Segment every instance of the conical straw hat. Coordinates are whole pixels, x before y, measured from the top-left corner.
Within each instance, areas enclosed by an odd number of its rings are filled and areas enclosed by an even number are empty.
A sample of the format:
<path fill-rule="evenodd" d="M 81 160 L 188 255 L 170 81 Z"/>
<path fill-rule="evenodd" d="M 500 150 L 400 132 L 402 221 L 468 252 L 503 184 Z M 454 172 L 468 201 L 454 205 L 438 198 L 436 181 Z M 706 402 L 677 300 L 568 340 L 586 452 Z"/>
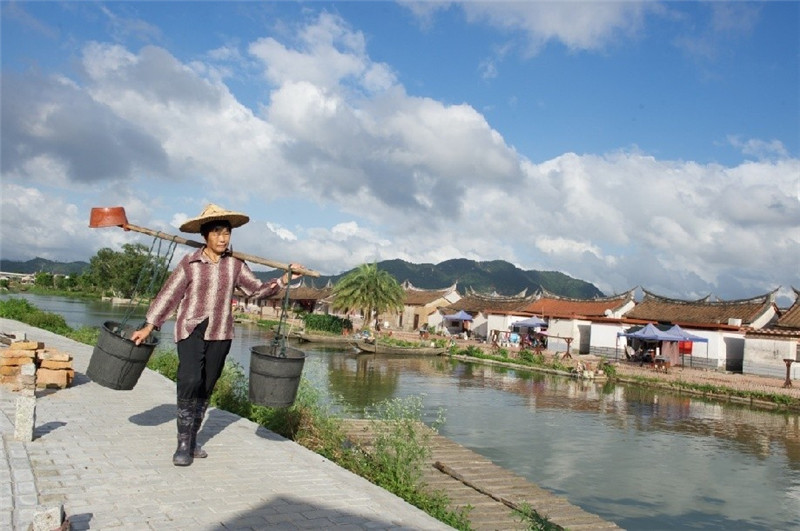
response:
<path fill-rule="evenodd" d="M 214 204 L 208 204 L 198 217 L 192 218 L 183 223 L 180 227 L 181 232 L 194 233 L 200 233 L 202 224 L 212 221 L 227 220 L 230 224 L 232 228 L 240 227 L 249 221 L 249 217 L 243 213 L 226 210 Z"/>

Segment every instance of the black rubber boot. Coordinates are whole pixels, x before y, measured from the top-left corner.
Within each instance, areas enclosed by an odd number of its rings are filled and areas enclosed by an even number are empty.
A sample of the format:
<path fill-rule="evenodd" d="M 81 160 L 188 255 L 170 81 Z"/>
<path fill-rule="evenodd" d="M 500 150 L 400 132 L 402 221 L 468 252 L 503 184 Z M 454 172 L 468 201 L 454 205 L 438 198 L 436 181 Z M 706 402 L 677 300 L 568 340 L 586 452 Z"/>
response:
<path fill-rule="evenodd" d="M 193 453 L 191 449 L 192 433 L 196 407 L 196 399 L 177 399 L 177 420 L 178 442 L 177 448 L 173 456 L 173 464 L 176 466 L 188 466 L 192 464 L 193 460 Z"/>
<path fill-rule="evenodd" d="M 197 442 L 197 436 L 201 427 L 207 408 L 209 404 L 209 400 L 198 400 L 196 404 L 195 414 L 193 424 L 191 443 L 191 450 L 194 458 L 204 458 L 209 457 L 207 453 Z"/>

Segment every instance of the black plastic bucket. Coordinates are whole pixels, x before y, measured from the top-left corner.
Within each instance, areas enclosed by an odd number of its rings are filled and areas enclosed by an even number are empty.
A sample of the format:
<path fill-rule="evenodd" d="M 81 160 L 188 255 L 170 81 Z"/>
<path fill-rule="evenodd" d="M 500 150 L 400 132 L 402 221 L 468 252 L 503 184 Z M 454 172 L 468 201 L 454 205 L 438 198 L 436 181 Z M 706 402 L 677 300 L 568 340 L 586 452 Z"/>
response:
<path fill-rule="evenodd" d="M 93 351 L 86 373 L 89 378 L 102 386 L 117 390 L 128 390 L 133 389 L 142 373 L 154 349 L 158 343 L 158 339 L 152 334 L 138 346 L 128 338 L 135 329 L 121 326 L 118 322 L 106 321 L 101 328 L 98 341 Z"/>
<path fill-rule="evenodd" d="M 296 348 L 290 347 L 285 347 L 285 358 L 280 355 L 282 346 L 277 345 L 262 345 L 251 347 L 249 386 L 249 398 L 254 404 L 275 408 L 292 406 L 296 397 L 306 356 L 304 352 Z"/>

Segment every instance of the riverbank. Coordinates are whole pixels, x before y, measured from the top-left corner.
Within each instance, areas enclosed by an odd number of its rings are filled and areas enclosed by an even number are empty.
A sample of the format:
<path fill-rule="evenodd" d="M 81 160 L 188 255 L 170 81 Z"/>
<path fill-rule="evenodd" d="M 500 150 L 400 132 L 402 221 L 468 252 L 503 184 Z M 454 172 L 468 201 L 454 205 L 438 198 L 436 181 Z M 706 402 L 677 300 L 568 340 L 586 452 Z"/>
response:
<path fill-rule="evenodd" d="M 621 360 L 608 359 L 593 355 L 572 355 L 566 358 L 563 352 L 543 351 L 543 364 L 539 366 L 518 363 L 519 349 L 505 349 L 508 357 L 499 357 L 497 349 L 488 344 L 459 339 L 452 341 L 460 352 L 474 347 L 493 359 L 483 359 L 460 354 L 450 356 L 463 361 L 498 364 L 510 368 L 517 368 L 575 377 L 579 363 L 591 372 L 602 363 L 612 364 L 615 375 L 608 379 L 618 382 L 657 388 L 727 403 L 735 403 L 765 410 L 777 410 L 800 411 L 800 381 L 792 382 L 792 387 L 785 387 L 786 378 L 780 378 L 675 366 L 666 371 L 657 370 L 649 365 Z M 395 336 L 414 338 L 415 334 L 394 331 Z M 555 362 L 565 370 L 554 370 L 545 367 Z"/>
<path fill-rule="evenodd" d="M 37 512 L 62 505 L 73 529 L 204 529 L 325 528 L 345 526 L 351 529 L 451 529 L 444 524 L 396 496 L 303 447 L 232 413 L 211 407 L 198 438 L 210 455 L 188 467 L 174 467 L 171 458 L 175 445 L 175 383 L 152 371 L 145 370 L 133 391 L 114 391 L 91 382 L 84 376 L 94 347 L 15 321 L 0 318 L 0 331 L 20 331 L 52 348 L 72 354 L 77 376 L 70 388 L 37 393 L 33 441 L 19 441 L 14 438 L 16 394 L 0 386 L 0 427 L 4 458 L 0 460 L 0 529 L 27 530 Z"/>

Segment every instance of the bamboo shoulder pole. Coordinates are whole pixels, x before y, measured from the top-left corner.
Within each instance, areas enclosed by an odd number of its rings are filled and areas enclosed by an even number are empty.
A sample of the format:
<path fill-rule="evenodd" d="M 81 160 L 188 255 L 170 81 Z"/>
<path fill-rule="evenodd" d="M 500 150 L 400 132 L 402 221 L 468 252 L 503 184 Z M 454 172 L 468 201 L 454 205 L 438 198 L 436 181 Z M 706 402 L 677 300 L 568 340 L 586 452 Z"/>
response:
<path fill-rule="evenodd" d="M 126 223 L 122 225 L 122 229 L 138 232 L 170 241 L 173 241 L 196 248 L 201 248 L 205 244 L 195 241 L 186 239 L 179 236 L 173 235 Z M 290 265 L 256 256 L 234 251 L 233 256 L 242 260 L 267 266 L 286 271 Z M 315 278 L 320 276 L 319 272 L 300 267 L 292 266 L 292 272 Z"/>

